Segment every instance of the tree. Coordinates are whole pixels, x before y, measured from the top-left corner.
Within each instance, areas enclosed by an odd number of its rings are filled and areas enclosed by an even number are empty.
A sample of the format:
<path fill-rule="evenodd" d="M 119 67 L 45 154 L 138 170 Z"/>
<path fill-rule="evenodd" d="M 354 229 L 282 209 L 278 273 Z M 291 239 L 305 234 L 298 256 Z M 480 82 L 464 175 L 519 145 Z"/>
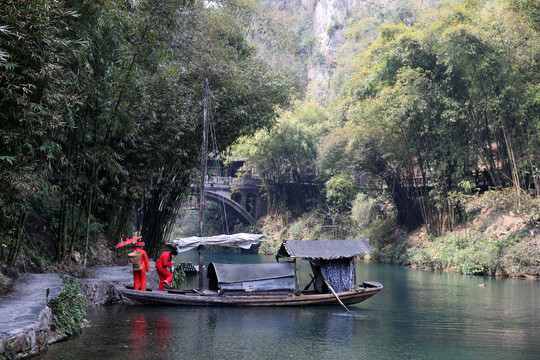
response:
<path fill-rule="evenodd" d="M 327 119 L 320 108 L 307 105 L 281 112 L 278 123 L 272 128 L 260 131 L 251 139 L 245 139 L 243 144 L 236 148 L 232 155 L 244 157 L 257 169 L 257 173 L 264 179 L 267 187 L 266 194 L 269 200 L 270 211 L 275 212 L 288 210 L 296 214 L 300 214 L 315 204 L 314 200 L 319 192 L 317 182 L 316 163 L 317 143 L 318 135 L 326 131 L 319 120 Z M 318 126 L 312 126 L 317 122 Z"/>
<path fill-rule="evenodd" d="M 449 199 L 450 192 L 466 192 L 474 181 L 473 172 L 480 168 L 490 173 L 495 185 L 504 186 L 512 185 L 519 189 L 523 184 L 525 168 L 533 169 L 537 150 L 531 142 L 537 135 L 537 114 L 530 117 L 535 92 L 533 84 L 538 75 L 533 72 L 534 54 L 530 49 L 537 49 L 538 39 L 531 31 L 512 20 L 512 13 L 498 4 L 474 2 L 467 2 L 461 5 L 451 5 L 427 13 L 414 26 L 388 25 L 382 28 L 379 40 L 360 56 L 355 71 L 348 82 L 337 93 L 343 97 L 333 101 L 341 118 L 348 120 L 344 127 L 350 135 L 344 157 L 355 162 L 355 173 L 365 172 L 371 177 L 381 179 L 396 205 L 399 222 L 413 229 L 425 221 L 433 233 L 438 233 L 456 222 L 452 215 L 460 212 Z"/>
<path fill-rule="evenodd" d="M 179 202 L 189 191 L 195 164 L 199 162 L 202 109 L 202 85 L 207 77 L 212 87 L 217 134 L 224 149 L 239 136 L 252 134 L 256 130 L 273 122 L 274 105 L 287 103 L 291 87 L 290 82 L 274 71 L 247 40 L 246 19 L 252 8 L 242 2 L 228 1 L 209 8 L 203 1 L 168 0 L 164 1 L 63 1 L 34 0 L 25 2 L 7 1 L 2 3 L 0 27 L 0 77 L 2 117 L 1 134 L 5 141 L 0 149 L 1 206 L 0 235 L 9 237 L 15 256 L 19 248 L 26 211 L 35 210 L 47 215 L 57 235 L 57 258 L 60 262 L 72 251 L 83 251 L 85 262 L 94 238 L 104 229 L 114 243 L 134 230 L 128 225 L 133 209 L 142 205 L 146 210 L 143 232 L 152 253 L 156 252 L 164 241 Z"/>
<path fill-rule="evenodd" d="M 142 173 L 149 185 L 144 192 L 144 221 L 142 229 L 150 255 L 155 255 L 170 231 L 181 203 L 190 192 L 190 184 L 198 182 L 194 176 L 198 174 L 195 170 L 200 160 L 200 145 L 202 137 L 203 83 L 208 78 L 211 95 L 211 115 L 215 129 L 216 147 L 220 151 L 231 145 L 238 137 L 252 135 L 257 129 L 270 125 L 274 120 L 275 106 L 287 104 L 292 85 L 282 75 L 275 73 L 263 59 L 259 58 L 255 47 L 248 42 L 243 25 L 248 12 L 239 17 L 238 7 L 228 3 L 216 9 L 206 7 L 202 4 L 192 6 L 196 15 L 185 20 L 176 28 L 174 37 L 183 39 L 183 45 L 171 43 L 173 52 L 162 73 L 158 75 L 153 87 L 149 87 L 149 98 L 144 103 L 139 113 L 141 124 L 146 119 L 153 119 L 144 128 L 138 141 L 147 151 L 140 154 L 133 153 L 135 170 L 132 174 Z M 197 29 L 197 36 L 193 36 L 193 29 Z M 140 145 L 133 149 L 140 151 Z"/>
<path fill-rule="evenodd" d="M 11 244 L 9 261 L 14 261 L 21 247 L 22 234 L 27 212 L 32 209 L 32 203 L 35 199 L 44 198 L 52 201 L 56 191 L 55 183 L 51 181 L 55 161 L 65 161 L 61 154 L 61 148 L 55 138 L 56 134 L 68 126 L 69 120 L 66 116 L 80 105 L 81 99 L 80 95 L 73 91 L 76 86 L 69 72 L 65 71 L 72 53 L 80 50 L 83 44 L 71 35 L 71 27 L 76 21 L 76 15 L 66 3 L 51 2 L 35 0 L 22 3 L 17 1 L 3 1 L 0 7 L 0 89 L 2 95 L 0 102 L 0 135 L 2 139 L 0 150 L 0 236 Z M 14 240 L 12 234 L 18 234 Z"/>

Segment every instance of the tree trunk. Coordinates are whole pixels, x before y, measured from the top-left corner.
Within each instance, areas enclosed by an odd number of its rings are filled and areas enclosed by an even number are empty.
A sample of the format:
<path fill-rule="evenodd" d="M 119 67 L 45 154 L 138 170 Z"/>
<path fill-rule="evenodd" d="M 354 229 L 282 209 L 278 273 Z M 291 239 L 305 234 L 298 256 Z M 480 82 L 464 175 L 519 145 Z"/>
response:
<path fill-rule="evenodd" d="M 24 228 L 26 221 L 27 217 L 27 213 L 26 211 L 20 215 L 18 224 L 17 235 L 14 243 L 10 250 L 8 257 L 8 263 L 10 264 L 14 263 L 18 255 L 19 255 L 23 240 L 24 232 Z"/>
<path fill-rule="evenodd" d="M 84 255 L 83 266 L 86 268 L 88 255 L 89 237 L 90 228 L 92 215 L 93 197 L 94 193 L 94 187 L 97 182 L 97 173 L 95 163 L 92 166 L 92 173 L 90 186 L 90 190 L 87 203 L 87 218 L 86 231 L 84 247 Z"/>

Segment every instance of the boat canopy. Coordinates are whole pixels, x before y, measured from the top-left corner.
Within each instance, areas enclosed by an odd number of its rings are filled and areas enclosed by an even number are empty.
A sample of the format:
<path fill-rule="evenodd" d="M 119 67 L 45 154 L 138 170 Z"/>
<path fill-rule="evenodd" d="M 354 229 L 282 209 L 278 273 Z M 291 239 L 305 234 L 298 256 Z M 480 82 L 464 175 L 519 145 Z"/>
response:
<path fill-rule="evenodd" d="M 288 262 L 278 263 L 248 264 L 224 264 L 211 262 L 208 268 L 209 288 L 213 290 L 251 292 L 282 291 L 293 292 L 295 288 L 294 274 L 294 270 Z"/>
<path fill-rule="evenodd" d="M 261 234 L 237 233 L 239 234 L 227 235 L 220 235 L 208 237 L 192 237 L 175 239 L 170 242 L 176 247 L 179 253 L 187 251 L 196 248 L 200 245 L 209 246 L 218 246 L 237 247 L 245 249 L 249 249 L 251 245 L 256 244 L 263 240 L 269 238 L 267 235 Z"/>
<path fill-rule="evenodd" d="M 325 260 L 329 260 L 347 258 L 351 258 L 368 253 L 373 252 L 368 239 L 353 239 L 351 240 L 327 240 L 305 241 L 288 240 L 281 245 L 277 255 L 282 257 L 303 258 L 307 260 L 320 259 Z"/>

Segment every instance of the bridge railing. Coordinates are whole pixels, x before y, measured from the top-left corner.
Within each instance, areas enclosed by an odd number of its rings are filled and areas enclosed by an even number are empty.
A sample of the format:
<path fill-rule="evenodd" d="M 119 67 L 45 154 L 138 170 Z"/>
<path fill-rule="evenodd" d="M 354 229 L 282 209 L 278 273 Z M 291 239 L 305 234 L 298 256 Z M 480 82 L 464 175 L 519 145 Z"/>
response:
<path fill-rule="evenodd" d="M 210 176 L 206 175 L 205 178 L 205 184 L 224 185 L 258 185 L 262 184 L 262 179 L 250 177 L 250 178 L 227 177 L 215 176 Z"/>

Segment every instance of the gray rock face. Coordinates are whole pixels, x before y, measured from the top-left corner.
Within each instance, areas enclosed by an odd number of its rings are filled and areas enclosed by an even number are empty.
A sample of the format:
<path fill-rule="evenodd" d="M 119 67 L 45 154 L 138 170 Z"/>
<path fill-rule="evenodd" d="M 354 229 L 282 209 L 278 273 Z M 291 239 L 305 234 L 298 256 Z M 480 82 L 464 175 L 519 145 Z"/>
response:
<path fill-rule="evenodd" d="M 287 13 L 296 18 L 300 18 L 305 20 L 305 26 L 309 29 L 316 40 L 316 47 L 315 51 L 320 55 L 320 61 L 308 64 L 308 91 L 315 95 L 319 99 L 324 99 L 328 94 L 328 90 L 333 68 L 335 64 L 335 58 L 337 50 L 344 42 L 345 37 L 344 30 L 344 26 L 349 18 L 355 10 L 365 5 L 369 0 L 262 0 L 266 5 Z"/>

